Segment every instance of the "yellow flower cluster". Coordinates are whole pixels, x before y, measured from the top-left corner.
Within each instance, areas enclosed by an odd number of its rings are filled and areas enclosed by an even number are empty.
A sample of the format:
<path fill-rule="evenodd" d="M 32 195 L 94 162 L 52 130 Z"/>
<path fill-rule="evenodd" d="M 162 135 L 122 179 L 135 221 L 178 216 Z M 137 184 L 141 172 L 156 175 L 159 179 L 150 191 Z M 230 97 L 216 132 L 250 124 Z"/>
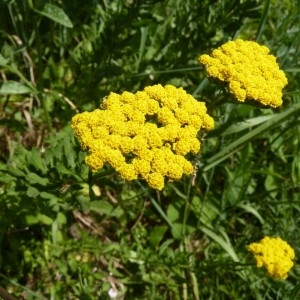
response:
<path fill-rule="evenodd" d="M 72 127 L 80 141 L 83 149 L 89 150 L 89 154 L 86 158 L 86 162 L 94 172 L 102 168 L 105 163 L 111 165 L 120 175 L 124 179 L 129 181 L 139 178 L 146 180 L 150 187 L 160 190 L 165 186 L 165 179 L 178 180 L 185 174 L 191 174 L 194 166 L 184 157 L 189 153 L 197 154 L 200 149 L 200 143 L 197 137 L 197 133 L 202 127 L 209 131 L 214 125 L 214 121 L 206 112 L 205 103 L 199 102 L 181 88 L 168 85 L 164 87 L 160 85 L 153 85 L 135 93 L 125 92 L 121 94 L 111 93 L 104 101 L 101 109 L 97 109 L 92 112 L 86 112 L 75 115 L 72 119 Z"/>
<path fill-rule="evenodd" d="M 270 277 L 277 279 L 286 279 L 288 275 L 287 276 L 288 271 L 294 266 L 293 260 L 295 256 L 294 250 L 291 248 L 289 244 L 278 237 L 277 238 L 273 238 L 266 236 L 258 243 L 252 243 L 248 246 L 248 250 L 253 254 L 257 262 L 257 267 L 265 267 Z"/>
<path fill-rule="evenodd" d="M 262 46 L 252 41 L 245 41 L 239 39 L 227 42 L 220 47 L 212 51 L 211 55 L 200 55 L 199 62 L 204 65 L 208 76 L 213 77 L 221 81 L 228 83 L 230 92 L 234 95 L 237 100 L 243 102 L 247 99 L 257 101 L 264 105 L 269 105 L 276 108 L 282 104 L 282 89 L 288 84 L 287 79 L 284 73 L 279 67 L 274 56 L 269 54 L 269 50 L 266 46 Z"/>

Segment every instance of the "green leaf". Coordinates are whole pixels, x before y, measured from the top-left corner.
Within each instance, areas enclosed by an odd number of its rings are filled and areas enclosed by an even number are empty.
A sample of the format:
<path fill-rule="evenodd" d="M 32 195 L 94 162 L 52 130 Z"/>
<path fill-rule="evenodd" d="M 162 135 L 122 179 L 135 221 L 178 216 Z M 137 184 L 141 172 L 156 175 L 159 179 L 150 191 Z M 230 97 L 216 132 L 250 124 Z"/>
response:
<path fill-rule="evenodd" d="M 48 180 L 47 178 L 43 178 L 34 173 L 31 172 L 27 174 L 26 177 L 29 182 L 33 184 L 39 184 L 43 186 L 46 186 L 48 184 Z"/>
<path fill-rule="evenodd" d="M 264 116 L 261 116 L 253 118 L 248 119 L 245 121 L 240 122 L 236 124 L 233 124 L 223 131 L 222 136 L 233 134 L 237 133 L 244 130 L 248 130 L 266 121 L 267 121 L 273 117 L 273 115 L 268 115 Z"/>
<path fill-rule="evenodd" d="M 274 170 L 274 164 L 272 163 L 270 163 L 267 174 L 264 184 L 266 191 L 268 191 L 270 196 L 273 197 L 274 200 L 277 195 L 278 193 L 278 184 L 274 175 L 276 175 L 276 173 Z"/>
<path fill-rule="evenodd" d="M 295 103 L 289 108 L 285 111 L 281 113 L 275 115 L 270 119 L 244 135 L 230 144 L 225 147 L 219 152 L 208 159 L 205 166 L 202 170 L 205 172 L 219 164 L 225 160 L 230 156 L 231 156 L 247 143 L 251 141 L 257 137 L 279 125 L 282 124 L 283 121 L 291 119 L 292 116 L 299 114 L 300 108 L 300 103 Z"/>
<path fill-rule="evenodd" d="M 196 228 L 197 227 L 186 224 L 185 225 L 180 222 L 174 222 L 173 225 L 172 229 L 171 227 L 171 232 L 174 239 L 176 239 L 180 240 L 183 238 L 183 234 L 181 233 L 185 232 L 186 235 L 188 235 L 194 232 L 195 232 Z"/>
<path fill-rule="evenodd" d="M 63 145 L 64 153 L 68 162 L 68 164 L 71 168 L 75 168 L 76 167 L 76 163 L 75 152 L 72 147 L 71 143 L 70 138 L 71 137 L 67 136 L 63 139 Z"/>
<path fill-rule="evenodd" d="M 220 215 L 220 211 L 214 205 L 214 204 L 208 201 L 202 201 L 199 197 L 195 196 L 192 200 L 192 207 L 193 211 L 200 222 L 206 226 L 211 228 L 213 220 L 215 220 L 218 215 Z"/>
<path fill-rule="evenodd" d="M 81 207 L 82 210 L 85 211 L 89 211 L 90 209 L 90 198 L 88 197 L 83 196 L 85 195 L 80 195 L 76 198 Z"/>
<path fill-rule="evenodd" d="M 229 255 L 235 262 L 239 262 L 239 260 L 232 246 L 229 241 L 225 241 L 222 237 L 218 235 L 208 228 L 202 227 L 201 230 L 209 237 L 221 246 Z"/>
<path fill-rule="evenodd" d="M 256 42 L 258 42 L 260 38 L 266 23 L 270 6 L 270 0 L 266 0 L 264 4 L 264 7 L 260 22 L 257 30 L 256 37 Z"/>
<path fill-rule="evenodd" d="M 39 196 L 43 199 L 48 199 L 45 202 L 51 211 L 56 212 L 60 211 L 59 210 L 59 208 L 58 201 L 59 203 L 61 199 L 54 195 L 55 194 L 50 194 L 46 192 L 41 192 Z"/>
<path fill-rule="evenodd" d="M 43 224 L 47 225 L 51 225 L 53 221 L 51 218 L 46 215 L 43 214 L 39 214 L 38 216 L 39 222 L 41 222 Z"/>
<path fill-rule="evenodd" d="M 27 196 L 32 198 L 36 197 L 40 194 L 38 190 L 37 189 L 33 187 L 29 187 L 27 190 L 26 194 Z"/>
<path fill-rule="evenodd" d="M 33 225 L 38 223 L 39 221 L 37 216 L 35 215 L 29 215 L 29 214 L 25 216 L 25 221 L 27 225 Z"/>
<path fill-rule="evenodd" d="M 7 172 L 11 175 L 15 177 L 26 177 L 26 176 L 25 172 L 24 172 L 19 169 L 15 169 L 12 167 L 8 169 Z"/>
<path fill-rule="evenodd" d="M 137 71 L 139 67 L 141 61 L 146 47 L 146 43 L 148 34 L 148 27 L 141 27 L 140 32 L 141 30 L 141 36 L 139 52 L 138 60 L 137 65 Z"/>
<path fill-rule="evenodd" d="M 287 299 L 294 300 L 299 299 L 300 293 L 300 283 L 297 283 L 294 287 L 292 291 L 291 292 L 291 296 Z"/>
<path fill-rule="evenodd" d="M 0 81 L 0 95 L 6 95 L 19 94 L 34 93 L 34 91 L 27 86 L 19 82 L 15 81 L 4 81 L 6 82 Z"/>
<path fill-rule="evenodd" d="M 43 6 L 42 10 L 35 10 L 35 11 L 44 16 L 52 20 L 53 21 L 69 28 L 73 28 L 73 25 L 71 21 L 67 15 L 62 9 L 55 5 L 47 3 Z"/>
<path fill-rule="evenodd" d="M 58 244 L 56 243 L 61 242 L 63 241 L 62 232 L 59 230 L 60 226 L 60 225 L 57 219 L 53 221 L 52 224 L 50 223 L 52 226 L 52 240 L 53 244 Z M 62 253 L 59 253 L 59 257 L 61 254 Z"/>
<path fill-rule="evenodd" d="M 168 219 L 172 222 L 176 221 L 180 219 L 180 211 L 183 211 L 183 205 L 178 206 L 178 203 L 176 203 L 176 205 L 173 203 L 171 203 L 168 207 L 167 211 L 167 215 Z M 181 202 L 180 204 L 182 204 Z"/>
<path fill-rule="evenodd" d="M 0 56 L 0 66 L 6 66 L 9 61 L 9 59 L 5 58 L 1 53 Z"/>
<path fill-rule="evenodd" d="M 167 226 L 155 226 L 151 231 L 149 237 L 149 243 L 154 247 L 158 246 L 161 241 L 163 238 L 168 228 Z"/>
<path fill-rule="evenodd" d="M 59 224 L 66 224 L 67 222 L 67 220 L 66 215 L 60 212 L 58 212 L 56 220 Z"/>
<path fill-rule="evenodd" d="M 56 169 L 60 176 L 61 175 L 66 175 L 71 176 L 77 179 L 78 180 L 82 179 L 78 175 L 70 168 L 66 168 L 63 163 L 59 162 L 56 165 Z"/>
<path fill-rule="evenodd" d="M 47 171 L 47 167 L 44 164 L 39 151 L 37 148 L 34 148 L 28 153 L 27 158 L 28 164 L 34 166 L 37 171 L 41 171 L 44 175 Z"/>
<path fill-rule="evenodd" d="M 300 68 L 296 67 L 292 67 L 284 69 L 284 72 L 291 73 L 299 73 L 300 72 Z"/>
<path fill-rule="evenodd" d="M 44 191 L 40 193 L 40 196 L 44 199 L 49 199 L 56 198 L 56 196 L 47 192 L 44 192 Z"/>
<path fill-rule="evenodd" d="M 159 255 L 161 255 L 166 251 L 172 249 L 171 245 L 176 241 L 173 239 L 169 239 L 167 240 L 162 242 L 162 243 L 159 248 Z"/>
<path fill-rule="evenodd" d="M 264 220 L 263 218 L 256 209 L 249 204 L 238 204 L 238 208 L 239 207 L 243 209 L 247 212 L 252 214 L 259 220 L 261 224 L 264 224 Z"/>
<path fill-rule="evenodd" d="M 90 202 L 90 210 L 101 214 L 107 215 L 111 215 L 112 211 L 113 213 L 114 207 L 109 202 L 102 200 L 98 200 L 100 201 L 94 201 Z"/>

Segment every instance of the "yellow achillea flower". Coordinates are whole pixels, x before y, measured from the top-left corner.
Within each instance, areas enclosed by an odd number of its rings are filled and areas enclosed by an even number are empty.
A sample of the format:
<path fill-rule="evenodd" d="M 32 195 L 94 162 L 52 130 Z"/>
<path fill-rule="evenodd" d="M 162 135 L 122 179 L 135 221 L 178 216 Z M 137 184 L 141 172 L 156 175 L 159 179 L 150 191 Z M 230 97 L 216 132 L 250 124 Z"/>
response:
<path fill-rule="evenodd" d="M 293 260 L 295 256 L 294 250 L 291 248 L 289 244 L 278 237 L 274 238 L 266 236 L 258 243 L 252 243 L 247 247 L 249 251 L 253 254 L 255 258 L 257 263 L 257 267 L 265 267 L 270 277 L 277 279 L 286 279 L 288 275 L 287 276 L 288 271 L 294 266 Z"/>
<path fill-rule="evenodd" d="M 266 46 L 262 46 L 252 41 L 244 41 L 240 39 L 227 42 L 220 47 L 212 51 L 211 55 L 200 55 L 199 62 L 204 66 L 209 77 L 213 77 L 221 81 L 228 83 L 229 90 L 235 97 L 239 101 L 243 102 L 247 99 L 257 101 L 264 105 L 269 105 L 276 108 L 282 104 L 282 89 L 286 86 L 288 82 L 284 72 L 280 70 L 275 57 L 269 54 L 269 50 Z"/>
<path fill-rule="evenodd" d="M 166 179 L 171 180 L 178 180 L 185 174 L 192 174 L 193 166 L 185 157 L 188 153 L 197 154 L 200 149 L 200 143 L 196 136 L 201 127 L 209 131 L 214 127 L 214 121 L 206 112 L 206 107 L 203 102 L 199 102 L 181 88 L 177 88 L 171 85 L 155 85 L 146 87 L 143 91 L 139 91 L 135 94 L 127 92 L 120 94 L 112 93 L 104 100 L 101 108 L 91 112 L 85 112 L 75 115 L 72 119 L 72 127 L 80 141 L 82 148 L 90 152 L 85 161 L 95 173 L 106 164 L 111 165 L 120 175 L 124 179 L 128 181 L 140 178 L 146 180 L 150 187 L 160 190 L 164 187 Z"/>

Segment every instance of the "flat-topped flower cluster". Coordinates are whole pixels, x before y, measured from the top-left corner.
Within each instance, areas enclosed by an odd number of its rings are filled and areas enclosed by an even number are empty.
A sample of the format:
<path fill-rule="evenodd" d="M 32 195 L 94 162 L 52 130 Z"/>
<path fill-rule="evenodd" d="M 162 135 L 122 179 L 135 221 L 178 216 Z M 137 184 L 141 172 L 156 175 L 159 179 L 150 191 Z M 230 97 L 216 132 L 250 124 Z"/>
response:
<path fill-rule="evenodd" d="M 75 115 L 72 119 L 72 127 L 80 141 L 82 148 L 90 152 L 85 161 L 95 173 L 106 164 L 111 165 L 120 175 L 123 179 L 128 181 L 140 178 L 146 180 L 150 187 L 160 190 L 164 187 L 166 178 L 171 181 L 178 180 L 185 174 L 190 174 L 194 171 L 191 162 L 185 157 L 188 153 L 197 154 L 200 149 L 200 142 L 197 137 L 198 131 L 202 128 L 209 130 L 213 128 L 215 122 L 206 112 L 205 103 L 200 102 L 181 88 L 177 88 L 171 85 L 153 85 L 135 93 L 125 92 L 121 94 L 112 93 L 104 100 L 101 108 L 91 112 L 85 112 Z"/>
<path fill-rule="evenodd" d="M 266 236 L 258 243 L 252 243 L 248 246 L 248 250 L 253 254 L 257 262 L 257 267 L 265 267 L 267 271 L 269 276 L 275 279 L 286 279 L 288 275 L 288 271 L 293 267 L 294 263 L 295 253 L 293 249 L 287 242 L 278 237 L 274 238 Z"/>
<path fill-rule="evenodd" d="M 88 151 L 85 161 L 95 173 L 106 165 L 110 165 L 126 181 L 141 179 L 145 180 L 151 188 L 162 190 L 167 182 L 181 179 L 184 174 L 188 175 L 193 173 L 194 169 L 189 154 L 196 155 L 200 150 L 200 142 L 197 136 L 200 129 L 211 130 L 214 126 L 214 119 L 208 115 L 205 103 L 198 101 L 182 88 L 177 88 L 171 85 L 164 86 L 157 84 L 135 93 L 125 92 L 121 94 L 111 93 L 104 99 L 100 109 L 75 115 L 72 119 L 72 127 L 81 144 L 82 148 Z M 276 58 L 269 54 L 269 49 L 254 42 L 238 39 L 226 43 L 212 51 L 211 55 L 201 55 L 198 60 L 205 68 L 208 76 L 228 84 L 229 92 L 239 101 L 253 100 L 265 106 L 277 107 L 282 104 L 282 90 L 287 84 L 287 78 L 276 62 Z M 251 243 L 247 248 L 254 255 L 258 267 L 265 267 L 269 276 L 275 279 L 286 279 L 290 270 L 294 266 L 295 253 L 288 243 L 279 238 L 272 238 L 267 236 L 257 243 Z"/>
<path fill-rule="evenodd" d="M 253 100 L 272 107 L 279 107 L 282 103 L 282 89 L 286 86 L 288 82 L 284 72 L 280 70 L 275 57 L 269 54 L 269 50 L 266 46 L 262 46 L 255 42 L 251 41 L 244 41 L 240 39 L 227 42 L 220 47 L 212 51 L 211 55 L 204 54 L 199 57 L 199 61 L 205 68 L 208 76 L 212 77 L 224 82 L 228 83 L 229 90 L 238 101 Z"/>

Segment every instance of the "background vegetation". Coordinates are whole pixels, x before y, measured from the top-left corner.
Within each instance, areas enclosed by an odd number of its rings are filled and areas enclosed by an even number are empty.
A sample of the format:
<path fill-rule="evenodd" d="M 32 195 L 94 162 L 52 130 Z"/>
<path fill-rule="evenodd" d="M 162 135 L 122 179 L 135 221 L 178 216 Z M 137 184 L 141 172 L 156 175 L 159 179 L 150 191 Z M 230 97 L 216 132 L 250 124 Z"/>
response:
<path fill-rule="evenodd" d="M 298 258 L 300 247 L 300 230 L 299 207 L 300 197 L 299 54 L 300 2 L 295 0 L 212 0 L 170 0 L 160 1 L 148 0 L 38 1 L 1 0 L 0 5 L 0 236 L 0 285 L 20 299 L 109 299 L 113 290 L 119 292 L 115 299 L 298 299 L 300 270 L 297 264 L 286 281 L 273 281 L 257 268 L 245 246 L 267 235 L 282 237 L 293 246 Z M 181 86 L 198 99 L 205 101 L 216 122 L 216 129 L 204 137 L 197 176 L 192 187 L 188 178 L 170 184 L 160 193 L 150 190 L 144 182 L 124 182 L 106 169 L 92 176 L 84 162 L 84 157 L 69 125 L 73 114 L 99 107 L 103 98 L 111 92 L 135 91 L 156 83 Z M 276 110 L 234 103 L 225 92 L 207 80 L 204 71 L 197 62 L 197 57 L 236 37 L 256 41 L 269 47 L 288 77 L 289 85 L 285 90 L 283 107 Z"/>

